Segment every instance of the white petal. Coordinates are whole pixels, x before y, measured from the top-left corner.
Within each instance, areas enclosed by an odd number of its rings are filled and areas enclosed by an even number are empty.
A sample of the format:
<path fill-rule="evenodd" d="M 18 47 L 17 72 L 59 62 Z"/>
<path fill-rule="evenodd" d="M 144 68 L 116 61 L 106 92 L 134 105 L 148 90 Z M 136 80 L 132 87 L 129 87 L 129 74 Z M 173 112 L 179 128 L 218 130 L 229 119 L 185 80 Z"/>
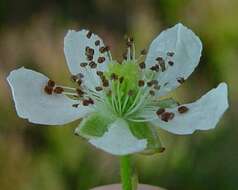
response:
<path fill-rule="evenodd" d="M 117 119 L 114 123 L 110 124 L 109 129 L 102 137 L 94 139 L 90 139 L 89 142 L 99 148 L 109 153 L 116 155 L 124 155 L 133 153 L 141 151 L 147 148 L 147 141 L 146 139 L 142 139 L 140 140 L 133 136 L 129 129 L 129 127 L 126 121 L 122 119 Z"/>
<path fill-rule="evenodd" d="M 87 30 L 81 30 L 77 32 L 73 30 L 69 30 L 67 34 L 64 39 L 64 51 L 66 59 L 70 72 L 74 75 L 75 75 L 82 72 L 85 77 L 84 81 L 87 86 L 88 87 L 92 89 L 96 86 L 98 86 L 100 80 L 96 74 L 96 70 L 104 71 L 106 70 L 108 62 L 109 62 L 109 58 L 107 53 L 100 53 L 99 48 L 104 46 L 102 39 L 98 36 L 94 34 L 93 33 L 89 39 L 87 35 L 89 31 Z M 88 62 L 85 52 L 86 47 L 90 47 L 90 48 L 94 49 L 94 53 L 93 60 L 96 64 L 99 57 L 105 57 L 105 62 L 101 64 L 97 64 L 97 68 L 96 69 L 92 69 L 88 66 L 84 68 L 80 67 L 80 63 L 84 62 Z M 100 46 L 96 46 L 95 43 L 98 39 L 100 42 Z"/>
<path fill-rule="evenodd" d="M 173 89 L 179 86 L 181 84 L 176 80 L 181 77 L 187 79 L 192 72 L 193 72 L 195 68 L 198 64 L 200 59 L 202 48 L 202 44 L 200 40 L 191 30 L 179 23 L 173 27 L 168 29 L 164 31 L 157 37 L 153 40 L 150 46 L 147 57 L 145 62 L 147 67 L 149 68 L 156 63 L 156 58 L 162 57 L 166 60 L 167 52 L 173 52 L 176 54 L 170 58 L 167 58 L 166 64 L 166 70 L 163 72 L 160 71 L 158 78 L 159 83 L 161 87 L 158 95 L 164 95 Z M 173 66 L 168 65 L 168 60 L 172 60 L 174 62 Z"/>
<path fill-rule="evenodd" d="M 29 120 L 30 122 L 35 123 L 49 125 L 58 125 L 65 124 L 72 121 L 84 116 L 90 111 L 88 107 L 79 106 L 79 108 L 72 107 L 72 105 L 80 102 L 70 99 L 63 95 L 47 95 L 44 91 L 44 87 L 47 83 L 49 79 L 45 76 L 40 73 L 28 69 L 22 68 L 15 70 L 11 72 L 7 79 L 11 87 L 17 113 L 21 117 Z"/>
<path fill-rule="evenodd" d="M 177 134 L 190 134 L 197 130 L 207 130 L 215 128 L 221 117 L 228 107 L 228 102 L 227 87 L 226 83 L 222 83 L 216 88 L 211 90 L 194 103 L 183 105 L 190 109 L 186 113 L 182 113 L 182 114 L 177 111 L 178 107 L 170 109 L 166 109 L 166 111 L 175 113 L 175 115 L 173 119 L 166 122 L 163 121 L 157 117 L 158 119 L 152 121 L 151 123 L 156 126 L 158 126 L 172 133 Z"/>

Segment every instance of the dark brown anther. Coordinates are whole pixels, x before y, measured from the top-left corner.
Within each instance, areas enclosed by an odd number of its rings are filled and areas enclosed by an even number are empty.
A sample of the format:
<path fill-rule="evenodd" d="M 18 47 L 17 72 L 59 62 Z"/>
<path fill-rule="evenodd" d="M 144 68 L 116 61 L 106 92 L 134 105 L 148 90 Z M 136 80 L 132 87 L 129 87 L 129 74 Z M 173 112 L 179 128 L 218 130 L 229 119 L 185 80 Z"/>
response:
<path fill-rule="evenodd" d="M 124 77 L 123 76 L 119 78 L 119 82 L 122 83 L 124 81 Z"/>
<path fill-rule="evenodd" d="M 76 75 L 72 75 L 71 78 L 72 81 L 75 82 L 77 81 L 78 77 Z"/>
<path fill-rule="evenodd" d="M 157 72 L 159 72 L 160 68 L 158 64 L 153 65 L 155 66 L 150 67 L 151 70 Z"/>
<path fill-rule="evenodd" d="M 96 40 L 95 43 L 96 46 L 99 46 L 100 44 L 100 40 Z"/>
<path fill-rule="evenodd" d="M 55 82 L 52 80 L 48 80 L 47 86 L 50 87 L 54 88 L 53 87 L 55 86 Z"/>
<path fill-rule="evenodd" d="M 162 148 L 159 148 L 158 152 L 161 153 L 162 153 L 167 149 L 164 147 L 160 147 Z"/>
<path fill-rule="evenodd" d="M 72 107 L 77 108 L 78 108 L 79 104 L 73 104 Z"/>
<path fill-rule="evenodd" d="M 105 79 L 106 80 L 103 80 L 102 84 L 103 82 L 103 87 L 108 87 L 109 85 L 109 81 Z"/>
<path fill-rule="evenodd" d="M 164 62 L 164 59 L 162 57 L 158 57 L 157 56 L 156 61 L 160 62 Z"/>
<path fill-rule="evenodd" d="M 98 62 L 99 63 L 103 63 L 105 61 L 105 57 L 98 57 L 97 63 Z"/>
<path fill-rule="evenodd" d="M 124 52 L 122 56 L 124 57 L 122 58 L 126 60 L 127 58 L 127 52 Z"/>
<path fill-rule="evenodd" d="M 168 61 L 168 64 L 171 66 L 175 65 L 174 64 L 174 62 L 172 61 Z"/>
<path fill-rule="evenodd" d="M 82 84 L 82 80 L 80 79 L 79 80 L 78 78 L 77 83 L 79 86 Z"/>
<path fill-rule="evenodd" d="M 76 89 L 77 94 L 81 97 L 85 94 L 84 93 L 81 89 Z"/>
<path fill-rule="evenodd" d="M 133 90 L 129 90 L 128 92 L 128 96 L 133 96 L 134 93 Z"/>
<path fill-rule="evenodd" d="M 97 67 L 97 64 L 93 61 L 92 60 L 89 64 L 89 66 L 93 69 Z"/>
<path fill-rule="evenodd" d="M 93 56 L 94 54 L 94 49 L 87 47 L 86 47 L 85 51 L 85 55 L 88 55 Z"/>
<path fill-rule="evenodd" d="M 162 72 L 164 72 L 166 69 L 164 60 L 163 62 L 159 62 L 159 66 L 160 66 Z"/>
<path fill-rule="evenodd" d="M 88 100 L 86 99 L 85 98 L 82 102 L 83 106 L 88 106 L 89 104 Z"/>
<path fill-rule="evenodd" d="M 109 46 L 105 46 L 105 51 L 109 51 L 110 49 L 110 47 Z"/>
<path fill-rule="evenodd" d="M 161 89 L 160 88 L 160 85 L 156 84 L 158 85 L 154 85 L 154 89 L 157 90 Z"/>
<path fill-rule="evenodd" d="M 103 76 L 103 72 L 101 71 L 96 71 L 96 74 L 99 76 Z"/>
<path fill-rule="evenodd" d="M 159 108 L 156 112 L 157 115 L 159 116 L 166 111 L 165 110 L 164 108 Z"/>
<path fill-rule="evenodd" d="M 177 82 L 179 82 L 181 84 L 185 82 L 185 79 L 183 77 L 179 77 L 178 79 L 177 77 Z"/>
<path fill-rule="evenodd" d="M 170 112 L 164 112 L 161 116 L 161 120 L 166 121 L 164 122 L 168 122 L 168 121 L 173 119 L 174 117 L 174 113 Z"/>
<path fill-rule="evenodd" d="M 147 86 L 150 87 L 154 84 L 152 83 L 154 82 L 150 81 L 148 83 L 147 81 Z"/>
<path fill-rule="evenodd" d="M 46 85 L 44 88 L 45 93 L 49 95 L 52 95 L 53 89 L 53 88 Z"/>
<path fill-rule="evenodd" d="M 167 56 L 171 56 L 170 57 L 174 56 L 175 53 L 173 52 L 167 52 Z"/>
<path fill-rule="evenodd" d="M 94 102 L 92 98 L 89 98 L 88 101 L 89 104 L 94 104 Z"/>
<path fill-rule="evenodd" d="M 103 53 L 105 52 L 105 47 L 100 47 L 99 50 L 102 54 Z"/>
<path fill-rule="evenodd" d="M 138 82 L 138 86 L 141 87 L 143 87 L 145 84 L 144 80 L 139 80 Z"/>
<path fill-rule="evenodd" d="M 59 94 L 63 94 L 61 93 L 65 90 L 61 87 L 55 87 L 53 91 L 54 93 Z"/>
<path fill-rule="evenodd" d="M 98 86 L 94 88 L 96 89 L 94 90 L 98 91 L 102 91 L 104 89 L 100 86 Z"/>
<path fill-rule="evenodd" d="M 118 78 L 118 76 L 114 73 L 112 73 L 111 76 L 111 80 L 117 80 Z"/>
<path fill-rule="evenodd" d="M 93 60 L 93 56 L 91 55 L 87 55 L 87 59 L 88 61 L 92 61 Z"/>
<path fill-rule="evenodd" d="M 86 67 L 87 65 L 87 63 L 85 62 L 83 62 L 81 63 L 80 64 L 81 67 Z"/>
<path fill-rule="evenodd" d="M 180 106 L 178 109 L 178 111 L 180 114 L 185 113 L 189 110 L 186 106 Z"/>
<path fill-rule="evenodd" d="M 86 35 L 88 39 L 90 39 L 92 35 L 92 32 L 90 31 L 88 31 L 87 35 Z"/>
<path fill-rule="evenodd" d="M 146 55 L 147 54 L 147 50 L 146 49 L 142 49 L 144 50 L 141 50 L 140 54 L 142 55 Z"/>
<path fill-rule="evenodd" d="M 151 96 L 155 96 L 155 91 L 151 90 L 150 89 L 149 93 Z"/>
<path fill-rule="evenodd" d="M 146 65 L 145 66 L 145 62 L 141 62 L 140 64 L 139 62 L 139 66 L 141 69 L 145 69 Z"/>

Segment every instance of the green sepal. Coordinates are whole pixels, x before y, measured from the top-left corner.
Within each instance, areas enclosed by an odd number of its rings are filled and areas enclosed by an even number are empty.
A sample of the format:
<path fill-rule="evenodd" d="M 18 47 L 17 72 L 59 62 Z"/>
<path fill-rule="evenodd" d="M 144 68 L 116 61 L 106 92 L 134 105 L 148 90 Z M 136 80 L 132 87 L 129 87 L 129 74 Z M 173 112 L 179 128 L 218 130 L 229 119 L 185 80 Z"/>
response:
<path fill-rule="evenodd" d="M 102 115 L 97 113 L 94 113 L 83 119 L 79 125 L 75 130 L 75 134 L 78 135 L 82 136 L 86 138 L 99 137 L 103 136 L 103 134 L 107 131 L 109 124 L 113 122 L 113 120 Z"/>
<path fill-rule="evenodd" d="M 157 153 L 162 152 L 163 148 L 164 149 L 161 144 L 157 130 L 152 126 L 146 123 L 130 122 L 129 123 L 129 127 L 132 133 L 136 138 L 141 139 L 146 139 L 147 141 L 147 149 L 142 152 L 144 154 L 153 154 Z"/>

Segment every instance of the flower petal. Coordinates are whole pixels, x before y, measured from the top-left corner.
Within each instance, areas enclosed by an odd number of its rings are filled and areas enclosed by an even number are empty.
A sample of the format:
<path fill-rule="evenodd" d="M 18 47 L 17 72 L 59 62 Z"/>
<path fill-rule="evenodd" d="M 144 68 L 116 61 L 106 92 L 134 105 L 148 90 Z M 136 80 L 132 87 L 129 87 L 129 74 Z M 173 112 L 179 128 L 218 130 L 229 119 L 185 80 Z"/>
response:
<path fill-rule="evenodd" d="M 125 155 L 137 152 L 143 151 L 147 146 L 147 141 L 144 139 L 140 139 L 140 140 L 133 136 L 126 121 L 122 119 L 117 119 L 115 122 L 111 123 L 107 132 L 105 132 L 103 136 L 99 138 L 90 139 L 89 142 L 98 148 L 99 148 L 109 153 L 116 155 Z"/>
<path fill-rule="evenodd" d="M 91 112 L 89 107 L 80 106 L 77 108 L 72 107 L 72 105 L 80 102 L 70 99 L 63 94 L 55 95 L 48 95 L 44 92 L 44 88 L 47 83 L 49 79 L 45 76 L 40 73 L 28 69 L 22 68 L 12 71 L 7 78 L 8 83 L 10 84 L 15 104 L 16 110 L 19 116 L 28 120 L 33 123 L 43 124 L 48 125 L 58 125 L 65 124 L 80 118 Z"/>
<path fill-rule="evenodd" d="M 161 56 L 165 62 L 165 69 L 162 73 L 162 68 L 160 67 L 158 78 L 159 84 L 161 88 L 158 93 L 159 96 L 164 95 L 173 89 L 179 86 L 184 80 L 188 78 L 190 74 L 194 71 L 195 67 L 198 65 L 201 54 L 202 48 L 202 44 L 199 38 L 189 29 L 180 23 L 173 27 L 168 29 L 164 31 L 157 37 L 153 40 L 150 46 L 145 62 L 147 67 L 149 68 L 157 63 L 156 59 Z M 169 53 L 174 53 L 174 55 L 166 55 Z"/>
<path fill-rule="evenodd" d="M 211 90 L 206 94 L 200 98 L 200 99 L 193 103 L 183 105 L 173 108 L 166 109 L 166 112 L 171 112 L 175 114 L 173 119 L 168 121 L 169 122 L 162 121 L 159 117 L 151 122 L 153 125 L 158 126 L 172 133 L 177 134 L 192 134 L 196 130 L 206 130 L 215 128 L 216 125 L 221 117 L 228 107 L 227 87 L 226 83 L 220 83 L 217 88 Z M 186 106 L 189 110 L 184 113 L 179 113 L 178 108 L 182 106 Z"/>
<path fill-rule="evenodd" d="M 64 51 L 66 59 L 70 72 L 74 75 L 75 75 L 82 72 L 85 77 L 84 81 L 86 86 L 91 88 L 92 89 L 99 84 L 98 75 L 97 77 L 96 72 L 97 70 L 104 71 L 106 70 L 108 62 L 109 62 L 109 57 L 107 52 L 103 53 L 100 53 L 99 49 L 100 47 L 104 47 L 104 44 L 101 38 L 93 33 L 88 38 L 89 31 L 87 30 L 81 30 L 77 32 L 73 30 L 69 30 L 67 34 L 64 39 Z M 88 66 L 84 67 L 80 67 L 80 63 L 88 63 L 87 57 L 85 54 L 87 46 L 88 47 L 94 49 L 93 62 L 98 63 L 98 58 L 104 56 L 105 60 L 102 64 L 97 64 L 97 68 L 93 69 Z M 100 44 L 99 45 L 95 45 L 96 41 Z"/>

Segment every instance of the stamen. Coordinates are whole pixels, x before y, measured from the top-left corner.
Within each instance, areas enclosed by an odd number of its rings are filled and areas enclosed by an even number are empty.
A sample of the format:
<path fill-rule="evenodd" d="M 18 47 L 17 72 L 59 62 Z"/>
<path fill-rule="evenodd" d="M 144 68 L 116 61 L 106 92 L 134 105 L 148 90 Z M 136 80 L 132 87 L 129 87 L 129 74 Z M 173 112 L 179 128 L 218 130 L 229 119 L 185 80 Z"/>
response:
<path fill-rule="evenodd" d="M 73 104 L 72 107 L 78 108 L 79 104 Z"/>
<path fill-rule="evenodd" d="M 87 59 L 88 61 L 92 61 L 93 60 L 93 56 L 91 55 L 87 55 Z"/>
<path fill-rule="evenodd" d="M 49 95 L 52 95 L 53 89 L 53 88 L 47 85 L 44 87 L 44 89 L 45 93 Z"/>
<path fill-rule="evenodd" d="M 174 62 L 172 61 L 168 61 L 168 64 L 171 66 L 175 65 L 174 64 Z"/>
<path fill-rule="evenodd" d="M 57 94 L 63 94 L 61 93 L 65 90 L 61 87 L 57 87 L 52 91 Z"/>
<path fill-rule="evenodd" d="M 87 35 L 86 35 L 88 39 L 90 39 L 92 35 L 92 32 L 90 31 L 88 31 Z"/>
<path fill-rule="evenodd" d="M 49 80 L 47 84 L 48 87 L 54 87 L 55 86 L 55 82 L 53 80 Z"/>
<path fill-rule="evenodd" d="M 138 84 L 139 87 L 143 87 L 145 85 L 145 81 L 144 80 L 140 80 L 139 79 Z"/>
<path fill-rule="evenodd" d="M 139 66 L 141 69 L 145 69 L 146 67 L 145 62 L 141 62 L 140 64 L 139 62 Z"/>
<path fill-rule="evenodd" d="M 154 82 L 150 81 L 148 83 L 147 81 L 147 86 L 150 87 L 154 84 L 152 83 Z"/>
<path fill-rule="evenodd" d="M 166 111 L 165 110 L 164 108 L 159 108 L 156 112 L 157 115 L 159 116 Z"/>
<path fill-rule="evenodd" d="M 105 79 L 104 81 L 103 79 L 103 87 L 108 87 L 109 85 L 109 81 Z"/>
<path fill-rule="evenodd" d="M 167 52 L 167 56 L 172 57 L 173 57 L 175 53 L 173 52 Z"/>
<path fill-rule="evenodd" d="M 96 40 L 95 43 L 96 46 L 99 46 L 100 44 L 100 40 Z"/>
<path fill-rule="evenodd" d="M 111 76 L 111 80 L 117 80 L 118 78 L 118 76 L 114 73 L 112 73 Z"/>
<path fill-rule="evenodd" d="M 80 98 L 81 97 L 85 94 L 84 93 L 81 89 L 76 89 L 76 91 Z"/>
<path fill-rule="evenodd" d="M 160 88 L 160 85 L 154 85 L 154 89 L 157 90 L 161 89 Z"/>
<path fill-rule="evenodd" d="M 96 71 L 96 74 L 99 76 L 103 76 L 103 72 L 101 71 Z"/>
<path fill-rule="evenodd" d="M 105 61 L 105 57 L 99 57 L 97 61 L 99 63 L 103 63 Z"/>
<path fill-rule="evenodd" d="M 186 113 L 189 109 L 185 106 L 181 106 L 178 108 L 178 112 L 181 114 Z"/>
<path fill-rule="evenodd" d="M 96 89 L 94 90 L 98 91 L 102 91 L 104 89 L 100 86 L 98 86 L 94 88 Z"/>
<path fill-rule="evenodd" d="M 161 116 L 161 120 L 166 121 L 164 122 L 168 122 L 168 121 L 173 119 L 174 117 L 174 113 L 170 112 L 164 112 Z"/>
<path fill-rule="evenodd" d="M 92 60 L 89 64 L 89 66 L 93 69 L 97 67 L 97 64 L 93 61 Z"/>
<path fill-rule="evenodd" d="M 156 64 L 150 68 L 152 71 L 159 72 L 160 68 L 158 64 Z"/>
<path fill-rule="evenodd" d="M 179 77 L 178 79 L 177 77 L 177 82 L 179 82 L 181 84 L 185 82 L 185 79 L 183 77 Z"/>
<path fill-rule="evenodd" d="M 152 90 L 150 90 L 149 93 L 151 96 L 155 96 L 155 92 Z"/>
<path fill-rule="evenodd" d="M 84 62 L 83 62 L 81 63 L 80 64 L 81 67 L 86 67 L 88 63 Z"/>

